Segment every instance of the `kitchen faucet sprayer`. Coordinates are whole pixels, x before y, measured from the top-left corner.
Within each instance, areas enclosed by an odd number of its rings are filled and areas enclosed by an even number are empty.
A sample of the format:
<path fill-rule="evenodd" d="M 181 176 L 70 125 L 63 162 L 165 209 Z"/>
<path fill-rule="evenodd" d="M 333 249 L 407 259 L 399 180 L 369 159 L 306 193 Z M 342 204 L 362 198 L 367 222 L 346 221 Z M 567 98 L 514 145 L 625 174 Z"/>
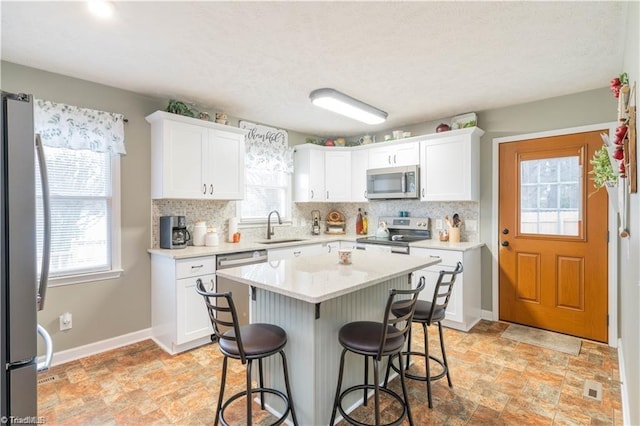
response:
<path fill-rule="evenodd" d="M 274 231 L 272 227 L 271 226 L 271 216 L 274 212 L 276 214 L 278 219 L 278 222 L 281 226 L 282 222 L 279 212 L 277 210 L 273 210 L 268 214 L 267 227 L 267 239 L 271 239 L 271 236 L 274 235 Z"/>

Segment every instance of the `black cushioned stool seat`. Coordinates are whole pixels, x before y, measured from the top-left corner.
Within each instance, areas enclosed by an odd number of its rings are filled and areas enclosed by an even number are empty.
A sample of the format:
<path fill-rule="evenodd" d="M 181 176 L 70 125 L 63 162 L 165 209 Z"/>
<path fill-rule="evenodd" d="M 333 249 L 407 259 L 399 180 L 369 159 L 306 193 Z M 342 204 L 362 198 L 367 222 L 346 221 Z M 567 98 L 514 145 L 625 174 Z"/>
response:
<path fill-rule="evenodd" d="M 402 362 L 400 354 L 411 326 L 411 320 L 419 292 L 424 288 L 424 278 L 422 278 L 418 287 L 411 290 L 391 290 L 388 297 L 382 322 L 362 321 L 357 321 L 346 324 L 340 328 L 338 339 L 343 348 L 341 356 L 337 388 L 331 418 L 329 425 L 333 426 L 338 409 L 347 422 L 358 425 L 365 425 L 347 414 L 342 407 L 342 401 L 346 395 L 359 390 L 363 391 L 364 405 L 367 405 L 367 390 L 374 390 L 375 425 L 380 425 L 380 392 L 383 392 L 402 404 L 402 412 L 399 418 L 388 425 L 398 425 L 406 418 L 413 425 L 406 386 L 404 380 L 404 375 L 400 374 L 403 395 L 402 397 L 387 387 L 387 380 L 380 386 L 378 363 L 385 357 L 398 357 L 401 370 Z M 352 386 L 341 392 L 345 357 L 347 351 L 364 356 L 364 384 Z M 391 306 L 395 303 L 407 310 L 405 315 L 398 317 L 391 316 Z M 374 371 L 374 384 L 368 384 L 368 357 L 373 359 Z"/>
<path fill-rule="evenodd" d="M 409 368 L 411 354 L 425 358 L 426 376 L 421 376 L 404 371 L 407 378 L 427 382 L 428 407 L 432 408 L 431 382 L 447 376 L 448 386 L 452 387 L 446 355 L 441 322 L 445 318 L 446 310 L 457 275 L 463 271 L 462 265 L 459 261 L 454 271 L 440 271 L 431 301 L 419 300 L 416 304 L 412 321 L 423 326 L 425 353 L 411 350 L 411 329 L 408 335 L 408 351 L 401 353 L 406 356 L 406 362 L 405 369 Z M 427 327 L 436 323 L 438 327 L 442 359 L 437 358 L 429 354 L 428 337 Z M 400 318 L 408 313 L 406 307 L 395 303 L 392 307 L 392 313 Z M 440 365 L 442 371 L 438 374 L 432 374 L 429 359 Z M 387 370 L 387 378 L 389 373 L 389 368 L 399 371 L 403 368 L 402 364 L 397 367 L 389 362 Z"/>
<path fill-rule="evenodd" d="M 285 409 L 281 417 L 272 425 L 278 425 L 284 422 L 290 414 L 294 425 L 298 425 L 295 413 L 289 381 L 286 357 L 283 349 L 287 342 L 287 334 L 281 327 L 270 324 L 252 324 L 240 326 L 231 293 L 220 293 L 210 292 L 206 290 L 202 281 L 197 279 L 196 291 L 204 297 L 214 331 L 220 350 L 224 356 L 222 374 L 215 421 L 215 426 L 219 422 L 225 425 L 229 425 L 224 417 L 225 409 L 234 401 L 242 397 L 246 397 L 246 425 L 252 424 L 252 400 L 251 396 L 255 393 L 260 393 L 261 410 L 265 410 L 264 393 L 270 394 L 280 398 L 285 403 Z M 224 392 L 226 381 L 228 358 L 239 359 L 242 363 L 247 365 L 246 372 L 246 390 L 236 393 L 224 401 Z M 276 354 L 280 354 L 282 361 L 286 394 L 277 389 L 265 387 L 262 369 L 262 359 Z M 253 360 L 258 360 L 259 376 L 259 387 L 252 390 L 251 369 Z M 221 332 L 221 327 L 229 329 Z"/>

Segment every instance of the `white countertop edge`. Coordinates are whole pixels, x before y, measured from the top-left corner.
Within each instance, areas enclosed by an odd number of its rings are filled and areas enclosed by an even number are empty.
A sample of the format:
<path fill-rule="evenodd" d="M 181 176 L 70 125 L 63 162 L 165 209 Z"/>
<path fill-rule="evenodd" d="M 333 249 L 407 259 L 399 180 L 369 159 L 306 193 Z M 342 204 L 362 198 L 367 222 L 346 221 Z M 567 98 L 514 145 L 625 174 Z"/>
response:
<path fill-rule="evenodd" d="M 240 252 L 258 250 L 267 250 L 271 248 L 277 248 L 315 244 L 322 244 L 339 241 L 354 241 L 361 236 L 353 234 L 345 234 L 341 235 L 328 235 L 314 236 L 292 237 L 290 238 L 300 238 L 301 241 L 286 242 L 271 244 L 262 244 L 257 241 L 243 241 L 236 243 L 221 242 L 218 246 L 211 247 L 201 246 L 203 247 L 190 246 L 180 249 L 173 249 L 151 248 L 146 251 L 151 254 L 165 256 L 174 259 L 182 259 Z M 410 243 L 410 247 L 432 249 L 439 249 L 457 251 L 467 251 L 482 247 L 486 243 L 478 242 L 461 242 L 457 243 L 447 242 L 433 239 Z"/>
<path fill-rule="evenodd" d="M 400 277 L 436 264 L 440 263 L 442 259 L 435 257 L 429 257 L 429 260 L 425 259 L 415 266 L 406 268 L 400 272 L 391 273 L 374 279 L 369 281 L 347 287 L 344 287 L 338 290 L 326 293 L 321 296 L 314 297 L 306 294 L 288 290 L 288 289 L 249 279 L 234 274 L 230 274 L 223 270 L 216 271 L 217 276 L 226 278 L 234 281 L 282 295 L 313 304 L 320 303 L 390 280 L 395 278 Z M 239 268 L 231 268 L 235 270 Z"/>

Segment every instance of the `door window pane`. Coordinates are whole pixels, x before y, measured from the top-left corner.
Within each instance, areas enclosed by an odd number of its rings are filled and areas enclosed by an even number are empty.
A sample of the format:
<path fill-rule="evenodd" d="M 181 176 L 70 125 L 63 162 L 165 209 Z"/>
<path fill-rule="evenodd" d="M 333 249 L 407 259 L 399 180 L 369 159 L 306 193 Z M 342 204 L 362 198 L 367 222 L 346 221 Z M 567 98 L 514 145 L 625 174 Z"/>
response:
<path fill-rule="evenodd" d="M 582 199 L 581 186 L 581 169 L 578 155 L 569 157 L 550 158 L 520 161 L 520 233 L 554 235 L 576 236 L 580 235 L 580 228 Z"/>

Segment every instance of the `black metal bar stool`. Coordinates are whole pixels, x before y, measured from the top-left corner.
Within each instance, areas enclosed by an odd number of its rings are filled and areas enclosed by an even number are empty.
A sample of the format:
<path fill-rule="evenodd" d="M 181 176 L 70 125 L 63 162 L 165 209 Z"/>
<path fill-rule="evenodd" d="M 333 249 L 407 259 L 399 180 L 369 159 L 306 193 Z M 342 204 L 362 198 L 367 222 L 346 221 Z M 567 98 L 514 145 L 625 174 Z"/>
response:
<path fill-rule="evenodd" d="M 265 393 L 274 395 L 282 399 L 286 405 L 283 415 L 272 425 L 278 425 L 284 422 L 290 412 L 294 425 L 298 425 L 295 413 L 289 381 L 286 357 L 283 349 L 287 342 L 287 334 L 280 326 L 259 323 L 239 326 L 238 318 L 231 292 L 225 293 L 216 293 L 207 291 L 202 281 L 198 278 L 196 288 L 197 292 L 204 297 L 208 312 L 221 353 L 224 355 L 223 368 L 216 414 L 215 425 L 219 422 L 224 425 L 228 425 L 224 418 L 224 410 L 235 400 L 245 396 L 247 400 L 247 425 L 252 424 L 252 394 L 260 393 L 261 408 L 265 410 L 264 397 Z M 224 402 L 224 392 L 226 379 L 228 358 L 239 359 L 243 364 L 247 364 L 246 373 L 246 390 L 233 395 Z M 278 353 L 281 355 L 286 391 L 286 395 L 279 390 L 271 388 L 265 388 L 262 369 L 262 359 Z M 258 360 L 259 376 L 259 387 L 252 390 L 251 372 L 253 360 Z M 228 331 L 221 331 L 220 327 L 224 327 Z"/>
<path fill-rule="evenodd" d="M 447 376 L 448 386 L 452 387 L 446 355 L 441 321 L 445 318 L 445 313 L 457 275 L 463 272 L 463 264 L 459 261 L 454 271 L 440 271 L 431 302 L 418 299 L 412 321 L 423 326 L 425 353 L 411 350 L 411 329 L 408 335 L 408 351 L 401 353 L 406 356 L 405 374 L 408 378 L 427 382 L 428 407 L 432 408 L 431 382 Z M 429 354 L 428 335 L 427 327 L 435 323 L 438 325 L 439 337 L 442 356 L 441 360 Z M 422 376 L 414 374 L 408 372 L 411 354 L 425 358 L 426 375 Z M 401 318 L 407 314 L 407 307 L 397 303 L 392 306 L 392 313 Z M 439 364 L 442 370 L 439 374 L 431 375 L 429 358 Z M 397 367 L 389 362 L 386 374 L 385 383 L 389 374 L 389 366 L 396 371 L 402 370 L 402 363 Z"/>
<path fill-rule="evenodd" d="M 397 356 L 402 370 L 402 360 L 400 355 L 411 326 L 411 322 L 418 295 L 426 284 L 423 277 L 416 289 L 408 290 L 390 289 L 382 322 L 362 321 L 352 322 L 342 326 L 339 332 L 339 342 L 344 348 L 341 355 L 340 366 L 336 393 L 331 418 L 329 425 L 334 425 L 337 409 L 348 423 L 359 425 L 366 425 L 350 417 L 342 408 L 342 401 L 346 395 L 354 391 L 363 390 L 364 394 L 364 406 L 367 401 L 367 390 L 374 390 L 375 425 L 380 425 L 380 392 L 386 393 L 402 404 L 403 410 L 399 418 L 388 425 L 398 425 L 407 417 L 411 426 L 413 424 L 404 377 L 400 374 L 403 397 L 386 387 L 386 380 L 384 386 L 380 388 L 379 373 L 379 363 L 383 357 L 389 357 L 389 362 L 393 356 Z M 347 352 L 351 352 L 365 356 L 365 384 L 352 386 L 341 392 L 345 357 Z M 373 359 L 374 371 L 374 384 L 368 384 L 368 373 L 367 369 L 369 356 Z M 406 311 L 405 315 L 394 317 L 391 313 L 391 307 L 395 304 L 402 307 Z M 397 296 L 409 296 L 408 299 L 397 300 Z"/>

